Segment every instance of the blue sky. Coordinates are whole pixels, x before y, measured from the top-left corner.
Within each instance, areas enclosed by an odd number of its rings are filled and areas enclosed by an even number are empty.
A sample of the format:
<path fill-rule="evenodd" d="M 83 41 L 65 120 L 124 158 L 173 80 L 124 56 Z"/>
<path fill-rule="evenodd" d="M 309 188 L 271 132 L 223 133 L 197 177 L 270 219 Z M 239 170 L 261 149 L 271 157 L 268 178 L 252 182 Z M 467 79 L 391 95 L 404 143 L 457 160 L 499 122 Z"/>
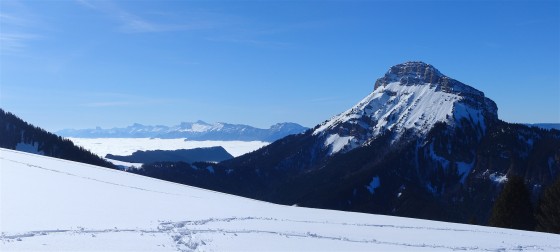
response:
<path fill-rule="evenodd" d="M 265 128 L 276 122 L 291 121 L 311 127 L 352 106 L 372 91 L 375 80 L 383 75 L 390 66 L 410 60 L 421 60 L 431 64 L 447 75 L 481 90 L 498 104 L 500 119 L 511 122 L 560 122 L 560 1 L 223 1 L 21 1 L 1 0 L 0 5 L 0 107 L 48 130 L 77 128 L 126 126 L 133 123 L 175 125 L 182 121 L 200 120 L 248 124 Z"/>

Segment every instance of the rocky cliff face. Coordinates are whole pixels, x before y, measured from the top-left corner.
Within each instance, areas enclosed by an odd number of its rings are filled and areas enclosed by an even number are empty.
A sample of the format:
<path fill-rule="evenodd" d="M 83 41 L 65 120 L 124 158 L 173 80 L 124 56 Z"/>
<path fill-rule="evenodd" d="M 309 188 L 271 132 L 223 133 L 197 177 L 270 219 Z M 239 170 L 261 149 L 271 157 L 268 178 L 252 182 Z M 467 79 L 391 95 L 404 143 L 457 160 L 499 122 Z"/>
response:
<path fill-rule="evenodd" d="M 389 70 L 384 76 L 378 79 L 375 83 L 374 90 L 382 86 L 386 86 L 391 83 L 398 82 L 405 86 L 414 85 L 423 85 L 427 84 L 436 87 L 438 91 L 441 91 L 462 96 L 465 97 L 465 102 L 471 106 L 484 111 L 489 119 L 497 119 L 498 115 L 498 109 L 495 103 L 490 99 L 485 97 L 483 92 L 449 77 L 444 75 L 431 65 L 423 62 L 415 61 L 407 62 L 393 66 Z"/>

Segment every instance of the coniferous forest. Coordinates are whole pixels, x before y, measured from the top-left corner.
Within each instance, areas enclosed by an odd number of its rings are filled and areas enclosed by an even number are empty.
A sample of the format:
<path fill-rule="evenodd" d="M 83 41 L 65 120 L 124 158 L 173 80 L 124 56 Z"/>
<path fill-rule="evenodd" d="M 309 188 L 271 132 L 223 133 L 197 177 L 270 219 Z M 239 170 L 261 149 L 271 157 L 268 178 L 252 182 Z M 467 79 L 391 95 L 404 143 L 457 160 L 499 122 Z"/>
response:
<path fill-rule="evenodd" d="M 0 109 L 0 147 L 15 150 L 18 144 L 24 144 L 36 146 L 38 152 L 43 153 L 44 155 L 63 159 L 73 161 L 111 168 L 116 168 L 113 164 L 83 148 L 75 145 L 69 140 L 46 131 L 38 127 L 32 125 L 24 121 L 13 114 Z"/>

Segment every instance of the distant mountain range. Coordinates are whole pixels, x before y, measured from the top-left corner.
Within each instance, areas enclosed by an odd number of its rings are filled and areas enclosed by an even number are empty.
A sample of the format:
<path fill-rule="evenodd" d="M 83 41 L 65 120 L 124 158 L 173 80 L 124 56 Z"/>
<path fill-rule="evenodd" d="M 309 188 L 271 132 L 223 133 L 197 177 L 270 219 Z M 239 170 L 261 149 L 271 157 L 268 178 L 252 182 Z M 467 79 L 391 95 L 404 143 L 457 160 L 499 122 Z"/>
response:
<path fill-rule="evenodd" d="M 536 203 L 542 191 L 560 175 L 560 131 L 504 122 L 499 119 L 497 105 L 480 91 L 445 75 L 431 65 L 421 62 L 407 62 L 390 68 L 388 72 L 376 81 L 374 90 L 355 106 L 301 134 L 288 136 L 251 153 L 213 165 L 214 173 L 209 174 L 202 169 L 205 165 L 189 169 L 189 164 L 173 164 L 168 167 L 146 165 L 136 173 L 281 204 L 393 215 L 468 223 L 486 224 L 493 204 L 507 180 L 513 176 L 522 176 Z"/>
<path fill-rule="evenodd" d="M 207 123 L 203 121 L 185 122 L 175 126 L 164 126 L 160 125 L 154 126 L 138 124 L 138 123 L 132 125 L 124 128 L 119 128 L 103 129 L 98 127 L 94 129 L 66 129 L 55 132 L 56 134 L 66 137 L 91 138 L 186 138 L 190 140 L 213 140 L 228 141 L 232 140 L 249 141 L 257 141 L 272 142 L 289 135 L 301 133 L 309 129 L 295 123 L 279 123 L 272 126 L 268 129 L 263 129 L 241 124 L 217 123 Z"/>
<path fill-rule="evenodd" d="M 532 124 L 526 124 L 524 125 L 538 127 L 544 129 L 553 129 L 560 130 L 560 123 L 536 123 Z"/>

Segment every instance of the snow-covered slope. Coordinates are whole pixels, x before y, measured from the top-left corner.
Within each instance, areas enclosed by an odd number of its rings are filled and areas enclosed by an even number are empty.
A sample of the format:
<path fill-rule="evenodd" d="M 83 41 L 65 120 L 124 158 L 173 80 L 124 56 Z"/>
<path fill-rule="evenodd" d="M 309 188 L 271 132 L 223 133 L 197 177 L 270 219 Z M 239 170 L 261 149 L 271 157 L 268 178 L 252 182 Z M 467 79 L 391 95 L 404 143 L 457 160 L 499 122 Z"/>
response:
<path fill-rule="evenodd" d="M 352 108 L 334 117 L 315 128 L 313 135 L 323 135 L 325 139 L 324 146 L 330 146 L 331 154 L 352 149 L 364 145 L 381 134 L 389 132 L 394 135 L 395 140 L 400 138 L 407 130 L 418 136 L 425 135 L 437 122 L 445 122 L 451 125 L 465 118 L 477 128 L 480 134 L 484 133 L 487 120 L 497 119 L 497 108 L 494 102 L 485 97 L 483 93 L 473 88 L 442 74 L 431 65 L 421 62 L 407 62 L 391 67 L 384 77 L 377 80 L 374 91 Z"/>
<path fill-rule="evenodd" d="M 230 251 L 313 250 L 412 251 L 463 250 L 488 251 L 522 250 L 527 251 L 560 251 L 559 235 L 502 229 L 375 215 L 303 208 L 277 205 L 162 181 L 114 170 L 15 151 L 0 149 L 0 251 L 59 251 L 63 250 L 76 251 Z"/>

